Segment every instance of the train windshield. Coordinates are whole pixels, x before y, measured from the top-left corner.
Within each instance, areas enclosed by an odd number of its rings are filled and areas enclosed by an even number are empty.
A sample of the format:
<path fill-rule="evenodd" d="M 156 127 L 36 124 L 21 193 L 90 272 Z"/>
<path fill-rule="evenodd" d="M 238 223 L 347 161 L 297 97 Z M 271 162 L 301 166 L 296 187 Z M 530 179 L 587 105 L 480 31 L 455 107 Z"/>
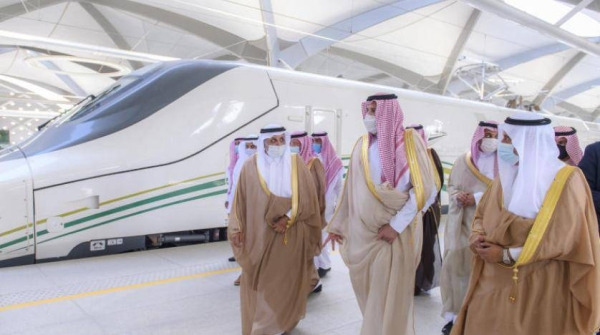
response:
<path fill-rule="evenodd" d="M 116 82 L 104 91 L 97 95 L 89 95 L 71 108 L 59 116 L 53 125 L 57 127 L 67 122 L 79 119 L 89 114 L 103 105 L 105 102 L 110 101 L 110 97 L 115 95 L 119 92 L 126 91 L 128 87 L 137 82 L 147 75 L 152 73 L 160 67 L 161 63 L 156 63 L 156 64 L 149 66 L 143 68 L 123 77 Z"/>

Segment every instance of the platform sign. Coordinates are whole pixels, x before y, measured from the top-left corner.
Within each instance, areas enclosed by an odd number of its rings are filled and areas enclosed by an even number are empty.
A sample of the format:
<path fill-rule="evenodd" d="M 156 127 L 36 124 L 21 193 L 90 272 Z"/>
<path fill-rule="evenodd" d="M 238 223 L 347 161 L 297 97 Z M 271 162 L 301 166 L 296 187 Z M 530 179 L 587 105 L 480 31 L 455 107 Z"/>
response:
<path fill-rule="evenodd" d="M 0 130 L 0 146 L 7 146 L 9 143 L 10 145 L 10 132 L 7 130 Z"/>

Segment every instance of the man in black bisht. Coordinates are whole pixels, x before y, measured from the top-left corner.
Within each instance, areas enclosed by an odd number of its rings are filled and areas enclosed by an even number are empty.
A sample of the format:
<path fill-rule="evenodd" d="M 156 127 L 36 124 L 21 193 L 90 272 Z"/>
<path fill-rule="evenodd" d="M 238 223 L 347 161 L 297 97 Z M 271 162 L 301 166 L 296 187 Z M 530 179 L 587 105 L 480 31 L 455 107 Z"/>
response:
<path fill-rule="evenodd" d="M 423 216 L 423 243 L 421 255 L 421 260 L 416 272 L 415 291 L 415 295 L 419 295 L 423 291 L 427 292 L 439 285 L 439 274 L 441 270 L 441 252 L 438 235 L 438 230 L 441 217 L 441 198 L 440 200 L 441 191 L 444 181 L 444 173 L 440 158 L 433 148 L 428 148 L 428 154 L 431 162 L 437 172 L 439 177 L 436 181 L 438 192 L 436 200 Z M 414 129 L 419 133 L 427 146 L 427 138 L 422 125 L 417 124 L 406 127 Z"/>

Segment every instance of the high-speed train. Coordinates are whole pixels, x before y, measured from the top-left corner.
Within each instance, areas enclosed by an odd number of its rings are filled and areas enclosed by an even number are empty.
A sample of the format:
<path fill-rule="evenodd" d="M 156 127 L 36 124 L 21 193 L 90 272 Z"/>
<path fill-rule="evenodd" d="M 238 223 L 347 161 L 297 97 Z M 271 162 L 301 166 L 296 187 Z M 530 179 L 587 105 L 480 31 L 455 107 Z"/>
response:
<path fill-rule="evenodd" d="M 26 141 L 0 152 L 0 266 L 6 266 L 106 254 L 141 249 L 172 232 L 194 232 L 225 226 L 224 206 L 226 187 L 224 171 L 228 161 L 229 144 L 235 137 L 256 132 L 268 123 L 279 123 L 291 130 L 326 130 L 345 162 L 355 142 L 365 132 L 359 105 L 367 97 L 378 92 L 396 93 L 405 114 L 405 124 L 420 123 L 424 125 L 431 141 L 447 167 L 469 147 L 474 128 L 480 120 L 502 120 L 514 111 L 488 104 L 461 100 L 412 91 L 277 69 L 236 63 L 205 61 L 178 61 L 150 65 L 122 78 L 97 97 L 91 97 L 50 123 Z M 554 124 L 576 127 L 583 146 L 600 138 L 596 125 L 573 119 L 551 117 Z"/>

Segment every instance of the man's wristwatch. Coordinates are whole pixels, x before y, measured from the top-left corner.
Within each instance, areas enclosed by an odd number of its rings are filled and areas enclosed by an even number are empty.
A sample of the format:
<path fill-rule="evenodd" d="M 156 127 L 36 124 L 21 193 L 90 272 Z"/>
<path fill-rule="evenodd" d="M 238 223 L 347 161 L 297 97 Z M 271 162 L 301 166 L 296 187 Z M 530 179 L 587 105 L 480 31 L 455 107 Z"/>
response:
<path fill-rule="evenodd" d="M 512 263 L 512 258 L 510 257 L 510 253 L 508 248 L 504 248 L 503 251 L 503 258 L 502 262 L 507 265 L 513 264 Z"/>

